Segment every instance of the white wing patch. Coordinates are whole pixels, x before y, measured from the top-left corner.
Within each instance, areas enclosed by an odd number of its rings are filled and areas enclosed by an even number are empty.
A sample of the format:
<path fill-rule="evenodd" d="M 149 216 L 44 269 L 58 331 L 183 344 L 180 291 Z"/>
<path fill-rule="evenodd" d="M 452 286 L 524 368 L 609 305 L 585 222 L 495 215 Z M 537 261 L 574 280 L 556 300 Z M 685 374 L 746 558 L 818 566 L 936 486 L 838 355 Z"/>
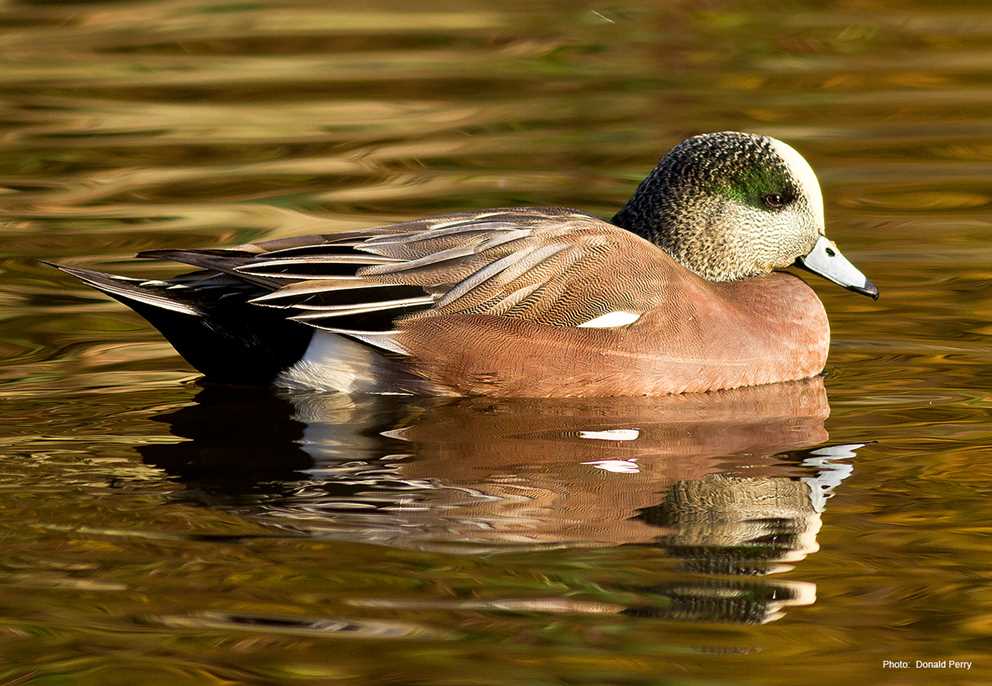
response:
<path fill-rule="evenodd" d="M 617 441 L 633 441 L 639 438 L 639 429 L 610 429 L 601 431 L 589 430 L 582 430 L 579 432 L 580 438 L 594 440 Z"/>
<path fill-rule="evenodd" d="M 623 311 L 614 311 L 597 317 L 578 325 L 578 328 L 617 328 L 629 325 L 637 321 L 642 316 L 638 313 Z"/>
<path fill-rule="evenodd" d="M 581 464 L 590 465 L 598 469 L 613 473 L 630 474 L 640 473 L 639 466 L 634 458 L 629 460 L 605 460 L 585 462 Z"/>

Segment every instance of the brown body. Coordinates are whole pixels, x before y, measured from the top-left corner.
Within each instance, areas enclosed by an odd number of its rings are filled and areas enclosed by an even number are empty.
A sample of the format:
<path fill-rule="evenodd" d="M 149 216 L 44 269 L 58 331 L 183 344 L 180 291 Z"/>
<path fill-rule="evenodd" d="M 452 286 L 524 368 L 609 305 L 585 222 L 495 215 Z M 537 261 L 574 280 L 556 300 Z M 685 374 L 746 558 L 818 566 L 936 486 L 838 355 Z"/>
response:
<path fill-rule="evenodd" d="M 248 245 L 228 251 L 153 251 L 149 256 L 172 258 L 208 269 L 167 282 L 138 282 L 73 268 L 65 269 L 145 313 L 173 341 L 180 353 L 208 375 L 236 353 L 260 364 L 283 358 L 296 361 L 280 368 L 275 383 L 298 388 L 355 392 L 542 397 L 653 396 L 727 389 L 809 378 L 823 370 L 829 346 L 829 324 L 822 305 L 810 287 L 791 274 L 776 273 L 730 282 L 707 282 L 672 259 L 663 249 L 630 232 L 586 214 L 559 208 L 511 208 L 443 216 L 347 234 L 299 237 Z M 298 339 L 306 324 L 315 330 L 311 338 Z M 235 379 L 240 364 L 221 368 Z M 292 340 L 297 349 L 280 348 L 279 342 Z M 246 341 L 253 346 L 239 351 L 231 345 Z M 175 315 L 161 319 L 164 307 Z"/>
<path fill-rule="evenodd" d="M 140 255 L 188 263 L 202 270 L 164 281 L 140 281 L 72 267 L 59 267 L 126 303 L 158 327 L 191 364 L 214 380 L 344 392 L 547 397 L 651 396 L 720 390 L 810 378 L 823 370 L 830 342 L 829 325 L 820 301 L 802 281 L 781 271 L 795 265 L 855 292 L 878 298 L 878 289 L 826 238 L 823 197 L 816 175 L 801 154 L 784 142 L 756 134 L 726 131 L 693 136 L 674 147 L 642 182 L 611 223 L 572 209 L 516 207 L 450 214 L 348 233 L 297 237 L 218 250 L 157 250 Z"/>
<path fill-rule="evenodd" d="M 513 397 L 589 397 L 680 394 L 742 387 L 813 377 L 823 369 L 829 349 L 829 324 L 823 306 L 813 291 L 797 277 L 781 273 L 735 283 L 711 284 L 683 270 L 674 273 L 665 290 L 671 305 L 647 311 L 634 325 L 611 329 L 555 327 L 522 320 L 480 315 L 455 315 L 418 319 L 402 324 L 397 338 L 411 353 L 409 368 L 441 391 L 461 395 L 483 395 Z"/>

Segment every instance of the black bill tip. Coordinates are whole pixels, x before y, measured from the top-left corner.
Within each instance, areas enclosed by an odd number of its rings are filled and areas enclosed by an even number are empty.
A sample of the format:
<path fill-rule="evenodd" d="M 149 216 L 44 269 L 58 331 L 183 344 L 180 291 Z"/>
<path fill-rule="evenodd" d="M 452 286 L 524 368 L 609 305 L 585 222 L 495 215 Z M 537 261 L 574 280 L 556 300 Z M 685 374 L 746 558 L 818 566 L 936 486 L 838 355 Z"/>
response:
<path fill-rule="evenodd" d="M 846 286 L 847 290 L 871 297 L 875 301 L 877 301 L 879 297 L 879 291 L 876 285 L 871 280 L 866 279 L 864 284 L 860 287 L 856 286 Z"/>

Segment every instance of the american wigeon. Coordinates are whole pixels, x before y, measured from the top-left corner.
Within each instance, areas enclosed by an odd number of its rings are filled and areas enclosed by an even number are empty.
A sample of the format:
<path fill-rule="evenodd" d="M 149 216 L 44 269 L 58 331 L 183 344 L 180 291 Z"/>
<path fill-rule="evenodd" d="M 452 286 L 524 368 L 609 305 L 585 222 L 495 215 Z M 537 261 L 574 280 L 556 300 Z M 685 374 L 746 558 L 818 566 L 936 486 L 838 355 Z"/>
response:
<path fill-rule="evenodd" d="M 201 269 L 169 280 L 140 280 L 66 266 L 59 268 L 128 305 L 159 329 L 188 362 L 215 381 L 351 392 L 549 397 L 656 395 L 709 391 L 807 378 L 822 372 L 829 348 L 829 324 L 820 300 L 800 278 L 777 270 L 797 265 L 859 293 L 877 297 L 878 289 L 825 238 L 823 200 L 816 175 L 800 154 L 779 139 L 724 131 L 688 138 L 666 155 L 611 222 L 564 208 L 507 208 L 453 214 L 353 232 L 289 238 L 224 249 L 147 251 L 138 256 L 188 263 Z"/>

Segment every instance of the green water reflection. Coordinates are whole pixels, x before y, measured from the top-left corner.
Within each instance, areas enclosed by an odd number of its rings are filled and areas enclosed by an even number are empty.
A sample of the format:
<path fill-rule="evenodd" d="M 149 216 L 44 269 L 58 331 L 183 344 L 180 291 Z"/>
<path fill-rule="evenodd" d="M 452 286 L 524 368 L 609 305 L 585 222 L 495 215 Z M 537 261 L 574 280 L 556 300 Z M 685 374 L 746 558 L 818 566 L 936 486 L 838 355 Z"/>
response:
<path fill-rule="evenodd" d="M 9 3 L 0 9 L 0 401 L 0 533 L 0 682 L 43 684 L 316 683 L 381 684 L 988 683 L 989 675 L 992 454 L 992 266 L 989 180 L 992 176 L 992 9 L 979 2 L 713 2 L 373 3 L 343 9 L 294 0 L 272 4 L 168 2 Z M 37 264 L 42 257 L 132 270 L 127 258 L 143 248 L 212 246 L 375 224 L 440 211 L 523 204 L 563 204 L 609 216 L 666 148 L 693 132 L 734 128 L 785 138 L 811 160 L 825 189 L 829 233 L 883 291 L 877 304 L 814 283 L 830 314 L 834 339 L 825 380 L 695 399 L 567 403 L 352 399 L 204 387 L 154 331 L 124 308 Z M 882 671 L 882 659 L 974 659 L 971 672 Z"/>

